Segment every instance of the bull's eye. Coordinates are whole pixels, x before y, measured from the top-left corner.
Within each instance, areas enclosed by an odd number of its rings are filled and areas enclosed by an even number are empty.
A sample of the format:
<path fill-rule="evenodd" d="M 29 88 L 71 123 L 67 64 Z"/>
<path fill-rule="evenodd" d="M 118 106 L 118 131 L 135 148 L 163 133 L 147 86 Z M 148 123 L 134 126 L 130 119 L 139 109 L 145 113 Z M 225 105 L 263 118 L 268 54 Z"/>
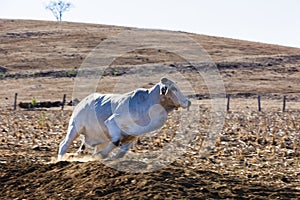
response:
<path fill-rule="evenodd" d="M 164 95 L 166 95 L 168 88 L 165 86 L 161 88 L 161 93 Z"/>

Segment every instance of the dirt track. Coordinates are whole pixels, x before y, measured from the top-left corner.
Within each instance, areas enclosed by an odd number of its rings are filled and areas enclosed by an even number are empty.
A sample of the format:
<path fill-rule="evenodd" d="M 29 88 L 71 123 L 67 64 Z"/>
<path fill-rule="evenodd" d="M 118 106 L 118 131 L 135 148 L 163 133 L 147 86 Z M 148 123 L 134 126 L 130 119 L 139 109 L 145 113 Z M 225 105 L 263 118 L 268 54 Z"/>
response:
<path fill-rule="evenodd" d="M 152 172 L 140 173 L 133 173 L 120 171 L 103 164 L 100 160 L 85 162 L 77 157 L 82 162 L 74 161 L 55 162 L 58 145 L 65 133 L 68 117 L 71 111 L 37 111 L 1 112 L 1 162 L 0 166 L 1 188 L 0 196 L 4 199 L 38 199 L 42 198 L 54 199 L 61 198 L 66 199 L 70 198 L 81 199 L 93 198 L 108 199 L 163 199 L 167 198 L 204 199 L 221 199 L 225 198 L 244 199 L 257 199 L 274 198 L 285 199 L 298 198 L 300 194 L 299 183 L 300 179 L 299 162 L 299 138 L 300 122 L 299 113 L 276 113 L 236 112 L 227 114 L 224 130 L 217 142 L 216 147 L 207 158 L 201 158 L 200 151 L 200 146 L 203 136 L 201 130 L 205 130 L 209 120 L 209 113 L 203 109 L 199 133 L 195 136 L 193 144 L 179 159 L 163 168 Z M 136 152 L 144 152 L 158 150 L 169 142 L 167 128 L 176 126 L 172 119 L 155 137 L 143 137 L 135 145 L 131 151 Z M 147 163 L 140 161 L 129 161 L 124 160 L 117 163 L 122 168 L 140 169 L 147 168 Z M 69 151 L 74 153 L 80 144 L 76 141 Z M 13 123 L 14 126 L 7 125 Z"/>
<path fill-rule="evenodd" d="M 51 199 L 87 199 L 91 198 L 110 199 L 205 199 L 219 199 L 227 198 L 250 199 L 262 199 L 266 198 L 271 199 L 285 199 L 298 198 L 300 194 L 299 188 L 282 187 L 274 185 L 270 186 L 258 183 L 249 183 L 248 180 L 232 177 L 205 169 L 200 168 L 196 169 L 184 168 L 180 165 L 173 164 L 167 168 L 152 173 L 138 174 L 134 175 L 119 171 L 109 168 L 102 164 L 97 162 L 81 163 L 65 161 L 53 164 L 43 164 L 21 163 L 21 165 L 15 165 L 16 161 L 5 165 L 1 165 L 1 172 L 8 173 L 1 177 L 1 196 L 6 199 L 11 198 L 15 198 L 19 199 L 23 198 L 34 199 L 44 198 Z"/>

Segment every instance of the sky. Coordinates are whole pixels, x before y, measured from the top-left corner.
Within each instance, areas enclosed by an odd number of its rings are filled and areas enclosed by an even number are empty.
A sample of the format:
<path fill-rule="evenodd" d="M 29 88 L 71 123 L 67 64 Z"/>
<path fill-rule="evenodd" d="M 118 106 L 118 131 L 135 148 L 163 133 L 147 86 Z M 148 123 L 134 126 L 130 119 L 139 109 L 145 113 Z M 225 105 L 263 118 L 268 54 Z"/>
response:
<path fill-rule="evenodd" d="M 176 0 L 90 0 L 64 0 L 70 2 L 74 5 L 68 12 L 63 13 L 63 21 L 81 22 L 135 27 L 142 28 L 150 28 L 189 32 L 214 36 L 218 36 L 259 42 L 296 47 L 300 47 L 300 0 Z M 43 0 L 0 0 L 0 18 L 13 19 L 56 20 L 50 11 L 44 8 L 51 1 Z"/>

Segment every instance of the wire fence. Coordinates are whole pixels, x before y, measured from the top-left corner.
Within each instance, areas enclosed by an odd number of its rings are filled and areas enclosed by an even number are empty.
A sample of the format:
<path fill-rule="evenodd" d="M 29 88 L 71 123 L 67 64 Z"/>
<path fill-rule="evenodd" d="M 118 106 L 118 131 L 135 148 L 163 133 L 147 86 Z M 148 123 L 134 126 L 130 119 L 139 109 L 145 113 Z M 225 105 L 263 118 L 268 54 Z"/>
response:
<path fill-rule="evenodd" d="M 18 93 L 15 93 L 13 107 L 14 110 L 16 110 L 18 106 L 21 108 L 26 109 L 42 108 L 61 107 L 61 110 L 64 110 L 65 106 L 73 106 L 79 104 L 79 99 L 71 100 L 68 102 L 66 101 L 67 95 L 65 94 L 64 93 L 61 101 L 51 101 L 37 102 L 33 98 L 31 102 L 19 102 L 19 105 L 18 103 Z M 280 109 L 283 113 L 288 111 L 288 99 L 286 95 L 281 96 L 281 101 L 277 96 L 276 100 L 270 100 L 270 98 L 267 98 L 263 99 L 264 96 L 260 95 L 253 95 L 252 93 L 251 98 L 251 108 L 256 107 L 256 111 L 260 112 L 264 110 L 264 108 L 262 102 L 263 100 L 265 104 L 265 108 L 275 107 L 279 108 L 278 106 L 280 105 Z M 240 96 L 237 98 L 235 94 L 227 94 L 226 97 L 226 111 L 228 112 L 232 110 L 232 107 L 239 108 L 241 106 L 237 107 L 236 105 L 237 103 L 233 101 L 238 98 L 239 100 L 239 104 L 243 104 L 243 101 L 242 103 L 240 99 L 249 100 L 249 97 L 242 97 Z M 196 95 L 198 100 L 207 99 L 209 100 L 209 95 Z M 249 106 L 244 102 L 244 106 L 249 109 Z M 256 100 L 256 106 L 253 105 Z M 203 98 L 199 98 L 199 96 L 202 96 Z M 290 105 L 292 108 L 292 101 Z M 295 108 L 295 105 L 293 105 L 293 108 Z M 294 104 L 295 100 L 293 100 Z M 196 97 L 191 97 L 194 98 Z M 271 105 L 274 104 L 273 106 Z"/>

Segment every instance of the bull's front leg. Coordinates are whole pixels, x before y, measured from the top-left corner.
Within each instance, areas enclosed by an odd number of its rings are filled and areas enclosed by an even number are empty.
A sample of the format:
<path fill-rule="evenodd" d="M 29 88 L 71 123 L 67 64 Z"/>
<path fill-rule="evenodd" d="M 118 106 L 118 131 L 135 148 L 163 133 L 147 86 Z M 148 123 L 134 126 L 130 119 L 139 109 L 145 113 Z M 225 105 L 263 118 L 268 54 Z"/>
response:
<path fill-rule="evenodd" d="M 121 139 L 121 131 L 119 127 L 117 125 L 115 121 L 113 116 L 110 117 L 110 118 L 105 121 L 105 125 L 107 126 L 108 132 L 110 138 L 108 138 L 109 140 L 109 142 L 107 146 L 102 150 L 98 152 L 95 152 L 95 154 L 99 154 L 104 158 L 108 157 L 109 153 L 115 148 L 120 145 L 119 144 Z"/>
<path fill-rule="evenodd" d="M 123 157 L 124 157 L 124 156 L 131 147 L 133 143 L 136 138 L 136 136 L 127 135 L 123 135 L 121 136 L 122 138 L 121 142 L 122 144 L 119 150 L 116 155 L 109 159 L 112 160 L 118 159 Z"/>
<path fill-rule="evenodd" d="M 117 142 L 109 142 L 108 144 L 104 149 L 97 152 L 95 152 L 95 156 L 96 155 L 100 154 L 102 158 L 103 159 L 107 158 L 110 152 L 114 149 L 119 145 L 119 141 L 115 141 Z"/>
<path fill-rule="evenodd" d="M 86 147 L 85 146 L 85 138 L 82 134 L 81 136 L 80 134 L 81 144 L 79 148 L 76 152 L 77 155 L 79 155 L 83 153 Z"/>
<path fill-rule="evenodd" d="M 119 159 L 120 158 L 124 157 L 124 156 L 131 147 L 133 142 L 128 143 L 122 144 L 122 147 L 121 145 L 120 149 L 116 155 L 111 158 L 111 160 Z"/>

